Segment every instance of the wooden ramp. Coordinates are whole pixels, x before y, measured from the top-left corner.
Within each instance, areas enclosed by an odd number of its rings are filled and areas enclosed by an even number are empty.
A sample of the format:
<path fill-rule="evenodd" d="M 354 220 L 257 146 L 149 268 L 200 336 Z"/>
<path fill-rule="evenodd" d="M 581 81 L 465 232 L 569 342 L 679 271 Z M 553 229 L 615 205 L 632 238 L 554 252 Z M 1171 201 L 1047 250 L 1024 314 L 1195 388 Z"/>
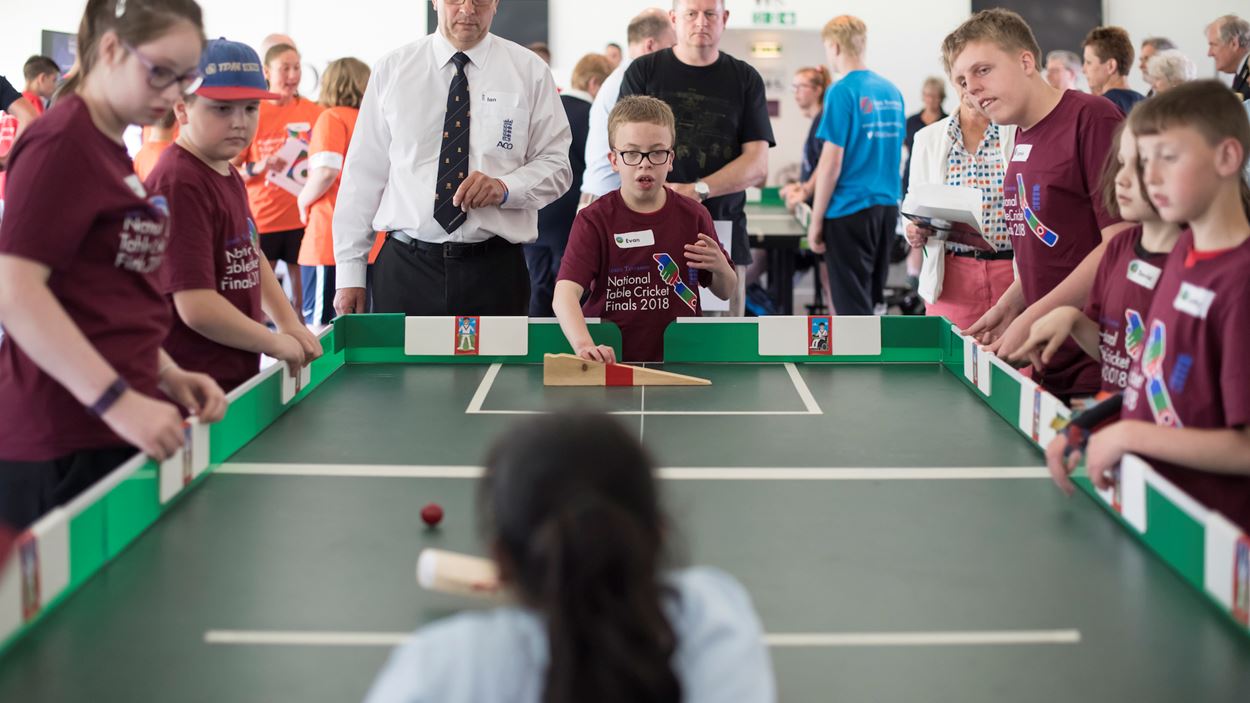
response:
<path fill-rule="evenodd" d="M 544 359 L 544 386 L 692 386 L 711 385 L 711 380 L 653 369 L 622 364 L 607 364 L 586 360 L 572 354 L 545 354 Z"/>

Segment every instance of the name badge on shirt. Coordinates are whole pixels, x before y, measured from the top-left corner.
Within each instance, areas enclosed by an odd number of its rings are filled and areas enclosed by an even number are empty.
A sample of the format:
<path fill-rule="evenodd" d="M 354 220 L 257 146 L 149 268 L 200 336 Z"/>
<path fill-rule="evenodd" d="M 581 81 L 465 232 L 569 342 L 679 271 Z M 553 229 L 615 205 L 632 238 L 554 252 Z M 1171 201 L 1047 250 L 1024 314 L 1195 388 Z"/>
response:
<path fill-rule="evenodd" d="M 1032 145 L 1030 144 L 1017 144 L 1016 146 L 1011 160 L 1014 162 L 1027 162 L 1031 153 Z"/>
<path fill-rule="evenodd" d="M 627 249 L 643 247 L 654 246 L 655 240 L 653 230 L 646 230 L 617 234 L 613 237 L 618 248 Z"/>
<path fill-rule="evenodd" d="M 483 92 L 481 96 L 481 103 L 487 105 L 510 108 L 516 107 L 518 102 L 518 96 L 516 93 L 498 92 Z"/>
<path fill-rule="evenodd" d="M 129 175 L 124 178 L 123 181 L 132 191 L 137 197 L 146 199 L 147 195 L 147 192 L 143 184 L 137 175 Z"/>
<path fill-rule="evenodd" d="M 1128 266 L 1127 273 L 1128 280 L 1150 290 L 1154 289 L 1161 275 L 1161 269 L 1155 266 L 1135 258 Z"/>
<path fill-rule="evenodd" d="M 1200 319 L 1206 319 L 1215 297 L 1215 292 L 1189 283 L 1183 283 L 1173 303 L 1174 309 Z"/>

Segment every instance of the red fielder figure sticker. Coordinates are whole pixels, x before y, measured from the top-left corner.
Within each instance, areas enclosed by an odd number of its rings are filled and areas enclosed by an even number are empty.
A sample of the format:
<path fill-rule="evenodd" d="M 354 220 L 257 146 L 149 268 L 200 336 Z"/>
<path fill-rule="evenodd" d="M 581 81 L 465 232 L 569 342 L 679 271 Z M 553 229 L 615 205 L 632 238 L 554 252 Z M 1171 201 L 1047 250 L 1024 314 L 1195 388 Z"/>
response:
<path fill-rule="evenodd" d="M 1234 618 L 1242 625 L 1250 625 L 1250 536 L 1243 535 L 1238 540 L 1234 549 L 1233 584 L 1232 609 Z"/>
<path fill-rule="evenodd" d="M 808 328 L 809 336 L 808 345 L 809 355 L 831 355 L 831 316 L 808 316 Z"/>
<path fill-rule="evenodd" d="M 32 533 L 26 532 L 19 537 L 16 546 L 18 554 L 21 580 L 22 608 L 24 620 L 29 620 L 39 613 L 41 605 L 39 566 L 39 560 L 37 546 L 37 541 Z"/>
<path fill-rule="evenodd" d="M 456 316 L 455 321 L 455 355 L 479 355 L 479 329 L 480 319 L 476 316 Z"/>

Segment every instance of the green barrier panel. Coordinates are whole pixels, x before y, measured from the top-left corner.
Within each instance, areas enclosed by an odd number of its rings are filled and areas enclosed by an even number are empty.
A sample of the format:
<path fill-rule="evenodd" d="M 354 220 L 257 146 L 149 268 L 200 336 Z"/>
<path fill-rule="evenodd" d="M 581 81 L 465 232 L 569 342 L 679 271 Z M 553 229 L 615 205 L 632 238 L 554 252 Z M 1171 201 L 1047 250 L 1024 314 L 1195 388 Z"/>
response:
<path fill-rule="evenodd" d="M 942 329 L 949 325 L 943 318 L 912 316 L 881 317 L 881 332 L 882 354 L 870 356 L 763 356 L 759 354 L 759 330 L 756 322 L 671 323 L 664 334 L 664 359 L 669 362 L 712 362 L 735 363 L 770 362 L 837 363 L 938 363 L 944 359 Z"/>
<path fill-rule="evenodd" d="M 401 314 L 357 315 L 336 318 L 336 325 L 340 325 L 348 342 L 345 359 L 347 363 L 360 364 L 399 363 L 478 364 L 500 363 L 504 364 L 541 363 L 546 353 L 573 353 L 572 347 L 565 338 L 559 325 L 554 323 L 530 323 L 528 334 L 528 353 L 524 356 L 477 356 L 473 355 L 411 356 L 404 352 L 405 316 Z M 591 336 L 596 343 L 611 346 L 619 356 L 621 352 L 621 338 L 619 329 L 611 322 L 588 323 Z"/>
<path fill-rule="evenodd" d="M 1205 525 L 1196 521 L 1167 497 L 1148 484 L 1146 490 L 1147 531 L 1141 535 L 1142 541 L 1193 586 L 1205 594 Z"/>

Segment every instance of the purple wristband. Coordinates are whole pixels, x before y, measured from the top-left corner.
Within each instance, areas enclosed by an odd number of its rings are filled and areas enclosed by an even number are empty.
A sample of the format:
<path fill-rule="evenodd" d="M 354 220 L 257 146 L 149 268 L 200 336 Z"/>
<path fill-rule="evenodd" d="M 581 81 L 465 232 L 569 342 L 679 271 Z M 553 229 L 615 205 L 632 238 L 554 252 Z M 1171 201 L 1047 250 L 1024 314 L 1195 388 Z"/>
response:
<path fill-rule="evenodd" d="M 119 376 L 102 394 L 97 401 L 88 408 L 91 413 L 98 417 L 102 417 L 130 387 L 123 378 Z"/>

